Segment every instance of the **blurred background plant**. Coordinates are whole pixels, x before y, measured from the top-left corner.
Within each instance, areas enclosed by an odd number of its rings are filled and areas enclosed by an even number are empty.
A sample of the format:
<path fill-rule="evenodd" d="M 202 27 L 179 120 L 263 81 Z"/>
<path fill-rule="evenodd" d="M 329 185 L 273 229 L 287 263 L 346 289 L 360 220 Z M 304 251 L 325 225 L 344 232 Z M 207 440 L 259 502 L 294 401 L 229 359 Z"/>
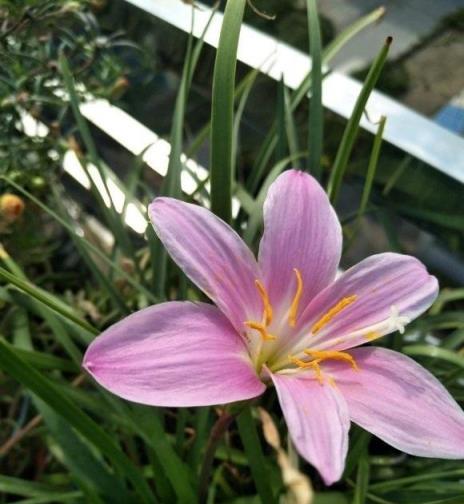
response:
<path fill-rule="evenodd" d="M 238 63 L 236 86 L 211 94 L 216 50 L 121 1 L 0 1 L 0 279 L 0 370 L 0 502 L 163 502 L 197 502 L 206 444 L 222 408 L 169 409 L 141 407 L 116 399 L 92 383 L 79 369 L 84 349 L 97 333 L 132 311 L 166 299 L 203 299 L 167 257 L 150 228 L 145 229 L 144 206 L 160 193 L 210 205 L 229 206 L 231 192 L 241 211 L 233 213 L 232 224 L 255 250 L 258 244 L 263 196 L 271 181 L 289 165 L 312 170 L 329 187 L 344 227 L 345 246 L 344 267 L 373 252 L 390 250 L 417 254 L 439 278 L 444 290 L 431 311 L 402 334 L 385 338 L 384 344 L 412 355 L 443 381 L 457 400 L 463 402 L 464 328 L 462 259 L 464 254 L 463 185 L 382 141 L 381 122 L 376 137 L 361 131 L 352 145 L 340 141 L 345 133 L 355 133 L 366 102 L 360 104 L 350 123 L 322 109 L 316 89 L 323 76 L 315 74 L 296 92 Z M 279 501 L 300 503 L 463 504 L 461 462 L 420 459 L 403 455 L 357 428 L 352 429 L 350 453 L 343 481 L 328 490 L 310 466 L 300 462 L 288 440 L 274 393 L 269 393 L 231 428 L 218 444 L 206 493 L 208 502 L 250 503 Z M 253 6 L 276 18 L 270 20 L 247 7 L 245 21 L 308 52 L 306 1 L 255 2 Z M 317 36 L 309 49 L 314 57 L 335 56 L 359 33 L 379 20 L 383 13 L 376 10 L 340 31 L 327 16 L 317 17 L 324 51 L 319 50 Z M 383 73 L 378 80 L 361 71 L 367 96 L 374 86 L 394 93 L 405 90 L 416 77 L 385 61 L 387 49 L 379 47 L 381 57 L 368 67 Z M 125 122 L 117 139 L 94 126 L 84 103 L 100 98 L 118 106 L 118 119 Z M 191 173 L 195 162 L 210 168 L 212 187 L 207 172 L 188 195 L 180 184 Z M 136 136 L 147 140 L 135 155 L 119 144 Z M 231 73 L 235 60 L 234 48 L 226 45 L 220 59 L 229 63 L 222 70 Z M 226 109 L 235 113 L 232 125 L 210 118 Z M 323 131 L 320 156 L 312 154 L 318 146 L 308 130 Z M 151 156 L 161 144 L 163 161 Z M 230 179 L 230 184 L 215 184 L 218 176 Z M 97 115 L 114 113 L 114 109 L 101 108 Z M 451 28 L 461 27 L 456 15 Z M 148 133 L 133 118 L 157 134 Z M 161 164 L 168 174 L 161 178 Z"/>
<path fill-rule="evenodd" d="M 128 87 L 127 70 L 127 51 L 134 52 L 136 45 L 123 38 L 121 31 L 107 34 L 101 32 L 95 15 L 102 6 L 100 2 L 85 0 L 70 1 L 48 0 L 12 0 L 0 2 L 0 137 L 0 165 L 2 175 L 6 174 L 19 182 L 26 182 L 28 187 L 37 190 L 44 186 L 44 178 L 56 173 L 60 164 L 60 157 L 50 156 L 50 151 L 61 152 L 72 133 L 69 127 L 68 102 L 60 91 L 63 87 L 62 77 L 58 69 L 59 55 L 64 53 L 80 82 L 86 90 L 96 96 L 118 99 Z M 51 134 L 38 136 L 27 134 L 28 122 L 24 123 L 25 114 L 47 126 Z"/>

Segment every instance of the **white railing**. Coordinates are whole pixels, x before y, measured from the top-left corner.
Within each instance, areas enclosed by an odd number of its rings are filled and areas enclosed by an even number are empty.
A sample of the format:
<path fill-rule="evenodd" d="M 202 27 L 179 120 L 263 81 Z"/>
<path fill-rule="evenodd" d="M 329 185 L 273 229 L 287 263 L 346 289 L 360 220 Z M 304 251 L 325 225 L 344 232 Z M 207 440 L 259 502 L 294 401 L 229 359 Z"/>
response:
<path fill-rule="evenodd" d="M 370 132 L 376 131 L 375 121 L 383 114 L 388 118 L 383 138 L 388 142 L 460 182 L 464 183 L 464 139 L 442 127 L 398 102 L 377 91 L 373 91 L 367 105 L 367 117 L 362 118 L 361 127 Z M 241 30 L 238 52 L 238 60 L 254 68 L 259 68 L 271 78 L 278 80 L 282 77 L 289 88 L 296 89 L 310 70 L 311 61 L 308 55 L 270 36 L 244 24 Z M 332 72 L 324 79 L 323 90 L 323 103 L 326 108 L 346 118 L 350 117 L 357 97 L 361 89 L 361 83 L 350 77 L 338 72 Z M 185 32 L 190 32 L 192 28 L 192 6 L 178 0 L 125 0 L 129 3 Z M 200 6 L 195 11 L 193 22 L 193 34 L 198 37 L 203 31 L 212 13 L 209 7 L 196 2 Z M 205 41 L 213 47 L 217 47 L 223 15 L 216 11 L 206 34 Z"/>

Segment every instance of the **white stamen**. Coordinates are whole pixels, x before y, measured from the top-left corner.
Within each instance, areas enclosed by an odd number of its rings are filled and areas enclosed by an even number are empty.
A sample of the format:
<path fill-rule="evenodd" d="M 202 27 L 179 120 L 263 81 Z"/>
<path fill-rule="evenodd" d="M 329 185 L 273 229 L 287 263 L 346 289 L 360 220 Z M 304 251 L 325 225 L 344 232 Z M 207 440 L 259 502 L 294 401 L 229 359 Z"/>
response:
<path fill-rule="evenodd" d="M 390 308 L 390 317 L 388 321 L 390 325 L 391 330 L 396 330 L 400 332 L 400 334 L 404 334 L 405 330 L 405 326 L 411 322 L 410 318 L 406 316 L 400 315 L 398 308 L 394 304 Z"/>

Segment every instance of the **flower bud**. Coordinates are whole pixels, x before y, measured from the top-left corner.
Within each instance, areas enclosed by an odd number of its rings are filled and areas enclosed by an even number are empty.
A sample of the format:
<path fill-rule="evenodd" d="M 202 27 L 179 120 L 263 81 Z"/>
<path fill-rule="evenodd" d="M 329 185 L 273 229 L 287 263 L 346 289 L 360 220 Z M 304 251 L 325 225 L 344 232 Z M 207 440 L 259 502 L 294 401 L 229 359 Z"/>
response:
<path fill-rule="evenodd" d="M 14 194 L 8 193 L 4 193 L 0 198 L 0 215 L 7 221 L 11 223 L 17 220 L 22 214 L 25 208 L 25 204 L 23 200 L 18 196 Z"/>

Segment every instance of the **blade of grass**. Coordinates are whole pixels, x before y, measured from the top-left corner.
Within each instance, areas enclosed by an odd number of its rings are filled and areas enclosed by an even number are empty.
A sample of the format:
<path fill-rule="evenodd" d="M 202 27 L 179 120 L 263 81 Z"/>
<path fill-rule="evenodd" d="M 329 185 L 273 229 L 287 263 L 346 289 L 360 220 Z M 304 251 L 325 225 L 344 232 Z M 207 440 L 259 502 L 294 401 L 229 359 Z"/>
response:
<path fill-rule="evenodd" d="M 202 408 L 197 408 L 195 412 L 195 438 L 192 446 L 189 452 L 188 458 L 190 466 L 194 469 L 195 473 L 199 473 L 201 453 L 202 449 L 206 445 L 208 430 L 211 407 L 204 407 Z"/>
<path fill-rule="evenodd" d="M 51 331 L 56 340 L 64 349 L 76 366 L 80 366 L 82 359 L 82 353 L 79 348 L 72 339 L 70 335 L 70 331 L 72 327 L 77 327 L 79 342 L 87 343 L 93 339 L 93 334 L 84 331 L 78 326 L 74 326 L 72 322 L 69 322 L 58 315 L 48 307 L 37 301 L 27 294 L 18 290 L 15 292 L 10 289 L 11 298 L 16 305 L 24 308 L 27 313 L 33 314 L 43 319 Z"/>
<path fill-rule="evenodd" d="M 376 172 L 382 144 L 385 125 L 386 121 L 386 117 L 382 116 L 379 122 L 379 126 L 376 134 L 374 138 L 373 146 L 371 152 L 367 170 L 362 194 L 360 203 L 354 224 L 352 233 L 346 244 L 344 247 L 344 253 L 348 250 L 353 243 L 361 224 L 361 220 L 366 211 Z"/>
<path fill-rule="evenodd" d="M 234 119 L 233 124 L 232 147 L 232 152 L 231 156 L 232 160 L 232 171 L 236 173 L 237 163 L 237 158 L 238 148 L 240 136 L 240 126 L 242 118 L 250 93 L 255 82 L 259 74 L 259 70 L 257 69 L 253 71 L 251 76 L 247 83 L 239 100 Z"/>
<path fill-rule="evenodd" d="M 41 352 L 16 348 L 17 355 L 26 362 L 37 369 L 44 370 L 56 370 L 74 373 L 79 372 L 79 366 L 69 360 L 65 359 L 49 354 Z"/>
<path fill-rule="evenodd" d="M 80 112 L 79 103 L 79 99 L 76 90 L 74 80 L 67 61 L 63 54 L 59 57 L 59 65 L 68 94 L 72 111 L 78 128 L 88 153 L 91 161 L 95 166 L 102 181 L 102 187 L 105 195 L 109 203 L 109 209 L 105 203 L 104 198 L 97 187 L 89 171 L 85 160 L 81 164 L 91 184 L 91 190 L 99 205 L 102 214 L 115 237 L 117 242 L 129 256 L 133 256 L 133 248 L 127 230 L 123 225 L 123 221 L 119 216 L 115 209 L 115 205 L 108 187 L 106 174 L 99 157 L 89 128 L 86 121 Z"/>
<path fill-rule="evenodd" d="M 277 89 L 276 112 L 276 126 L 277 124 L 276 133 L 276 141 L 275 158 L 276 164 L 288 154 L 288 150 L 285 126 L 285 85 L 283 75 L 278 83 Z"/>
<path fill-rule="evenodd" d="M 382 193 L 384 197 L 388 195 L 401 177 L 404 172 L 408 167 L 411 163 L 413 159 L 411 156 L 406 156 L 398 166 L 386 183 Z"/>
<path fill-rule="evenodd" d="M 361 31 L 373 23 L 377 21 L 384 15 L 385 9 L 382 7 L 361 18 L 347 28 L 334 39 L 322 52 L 322 67 L 329 64 L 331 60 L 351 39 Z M 265 140 L 263 141 L 261 150 L 257 157 L 252 171 L 247 181 L 247 188 L 254 193 L 257 189 L 259 183 L 263 176 L 269 161 L 276 146 L 277 138 L 277 124 L 274 122 Z M 312 81 L 311 71 L 310 70 L 292 96 L 291 104 L 294 111 L 307 95 L 311 87 Z"/>
<path fill-rule="evenodd" d="M 186 109 L 191 83 L 204 43 L 204 38 L 214 14 L 214 8 L 205 27 L 194 47 L 193 27 L 195 12 L 194 6 L 192 6 L 192 29 L 189 36 L 185 60 L 175 105 L 170 135 L 170 141 L 171 147 L 167 171 L 160 190 L 160 195 L 182 199 L 181 176 L 183 168 L 182 154 L 183 148 L 183 133 Z M 155 293 L 160 298 L 165 298 L 168 263 L 168 256 L 166 250 L 155 234 L 151 233 L 151 238 L 148 243 L 151 248 L 152 265 Z"/>
<path fill-rule="evenodd" d="M 10 273 L 2 267 L 0 267 L 0 277 L 10 283 L 36 300 L 51 308 L 55 312 L 59 314 L 64 318 L 71 321 L 85 330 L 95 335 L 99 332 L 96 328 L 72 312 L 70 308 L 65 306 L 63 303 L 58 301 L 55 297 L 31 283 L 20 278 Z"/>
<path fill-rule="evenodd" d="M 115 467 L 131 481 L 139 496 L 141 501 L 148 504 L 155 502 L 155 498 L 139 469 L 135 467 L 128 457 L 122 452 L 109 435 L 66 396 L 49 380 L 42 375 L 18 356 L 14 348 L 4 340 L 0 338 L 0 368 L 45 402 L 51 408 L 60 415 L 74 428 L 105 455 L 113 463 Z"/>
<path fill-rule="evenodd" d="M 212 211 L 226 222 L 231 222 L 231 211 L 232 191 L 234 178 L 232 160 L 234 101 L 235 77 L 236 72 L 238 40 L 246 3 L 246 0 L 229 0 L 226 4 L 214 68 L 213 79 L 211 118 L 211 205 Z"/>
<path fill-rule="evenodd" d="M 196 135 L 186 150 L 186 156 L 191 157 L 195 155 L 208 138 L 211 132 L 211 120 L 204 125 Z M 256 69 L 253 69 L 248 72 L 243 79 L 239 81 L 239 82 L 235 88 L 235 94 L 234 96 L 236 104 L 238 102 L 247 86 L 250 79 L 254 79 L 254 75 L 256 71 L 261 71 L 267 62 L 267 60 Z"/>
<path fill-rule="evenodd" d="M 392 39 L 389 36 L 372 64 L 354 107 L 353 112 L 346 126 L 334 163 L 330 176 L 327 190 L 332 203 L 336 202 L 341 185 L 359 128 L 359 124 L 366 105 L 371 92 L 374 89 L 387 58 Z"/>
<path fill-rule="evenodd" d="M 70 233 L 70 237 L 78 251 L 79 255 L 85 263 L 92 274 L 101 287 L 103 291 L 107 293 L 112 302 L 114 307 L 123 313 L 128 314 L 129 310 L 124 300 L 114 285 L 111 279 L 108 275 L 102 272 L 93 259 L 91 255 L 83 244 L 82 237 L 75 233 Z M 73 225 L 69 217 L 64 203 L 57 193 L 56 188 L 52 188 L 52 191 L 57 208 L 63 220 L 65 220 L 68 224 L 71 228 Z"/>
<path fill-rule="evenodd" d="M 410 356 L 414 357 L 419 356 L 442 360 L 448 362 L 457 366 L 464 369 L 464 356 L 455 351 L 443 348 L 433 346 L 429 345 L 407 345 L 402 348 L 402 352 Z"/>
<path fill-rule="evenodd" d="M 350 448 L 347 456 L 344 473 L 343 477 L 346 478 L 350 477 L 356 468 L 359 461 L 363 454 L 367 452 L 370 440 L 372 436 L 371 434 L 356 426 L 352 426 L 352 432 L 350 432 Z"/>
<path fill-rule="evenodd" d="M 259 495 L 262 502 L 273 504 L 275 501 L 271 488 L 269 484 L 269 480 L 266 468 L 266 462 L 258 436 L 256 425 L 253 419 L 250 406 L 246 406 L 237 418 L 237 423 L 240 435 L 245 451 L 250 467 L 251 472 Z"/>
<path fill-rule="evenodd" d="M 293 111 L 290 104 L 290 98 L 288 89 L 284 87 L 284 102 L 285 124 L 286 133 L 288 145 L 289 153 L 294 159 L 297 159 L 297 154 L 299 151 L 299 141 Z"/>
<path fill-rule="evenodd" d="M 387 481 L 370 484 L 370 490 L 378 492 L 386 492 L 400 487 L 417 483 L 423 481 L 431 481 L 434 479 L 449 478 L 453 477 L 460 478 L 464 477 L 464 468 L 447 471 L 431 472 L 424 471 L 419 474 L 395 479 L 391 479 Z"/>
<path fill-rule="evenodd" d="M 53 503 L 53 499 L 59 499 L 60 495 L 70 489 L 68 489 L 52 485 L 4 475 L 0 475 L 0 492 L 27 497 L 48 497 Z"/>
<path fill-rule="evenodd" d="M 57 457 L 70 471 L 71 476 L 79 484 L 84 483 L 82 490 L 90 488 L 105 501 L 123 504 L 128 501 L 129 495 L 121 480 L 110 473 L 108 469 L 101 460 L 68 424 L 64 419 L 45 403 L 33 395 L 34 402 L 54 440 L 59 446 Z"/>
<path fill-rule="evenodd" d="M 320 165 L 321 161 L 323 146 L 323 127 L 322 84 L 322 60 L 321 37 L 317 4 L 317 0 L 306 0 L 307 10 L 309 41 L 309 50 L 311 58 L 311 92 L 309 116 L 309 132 L 308 149 L 309 153 L 308 164 L 308 168 L 318 180 L 321 176 L 321 169 Z"/>
<path fill-rule="evenodd" d="M 177 454 L 164 431 L 163 425 L 157 412 L 151 408 L 140 406 L 131 409 L 130 414 L 126 415 L 136 432 L 140 429 L 140 435 L 144 438 L 145 442 L 152 446 L 155 455 L 162 466 L 167 478 L 170 482 L 177 497 L 177 502 L 182 503 L 196 503 L 196 495 L 191 484 L 189 468 Z"/>
<path fill-rule="evenodd" d="M 354 495 L 353 499 L 352 504 L 365 504 L 366 502 L 367 494 L 369 486 L 369 460 L 367 454 L 368 453 L 364 453 L 358 463 L 356 485 L 354 489 Z"/>
<path fill-rule="evenodd" d="M 358 224 L 361 218 L 364 214 L 368 203 L 378 163 L 383 139 L 383 134 L 386 122 L 386 117 L 382 116 L 379 122 L 379 126 L 375 137 L 368 165 L 365 182 L 358 212 L 357 217 Z"/>

